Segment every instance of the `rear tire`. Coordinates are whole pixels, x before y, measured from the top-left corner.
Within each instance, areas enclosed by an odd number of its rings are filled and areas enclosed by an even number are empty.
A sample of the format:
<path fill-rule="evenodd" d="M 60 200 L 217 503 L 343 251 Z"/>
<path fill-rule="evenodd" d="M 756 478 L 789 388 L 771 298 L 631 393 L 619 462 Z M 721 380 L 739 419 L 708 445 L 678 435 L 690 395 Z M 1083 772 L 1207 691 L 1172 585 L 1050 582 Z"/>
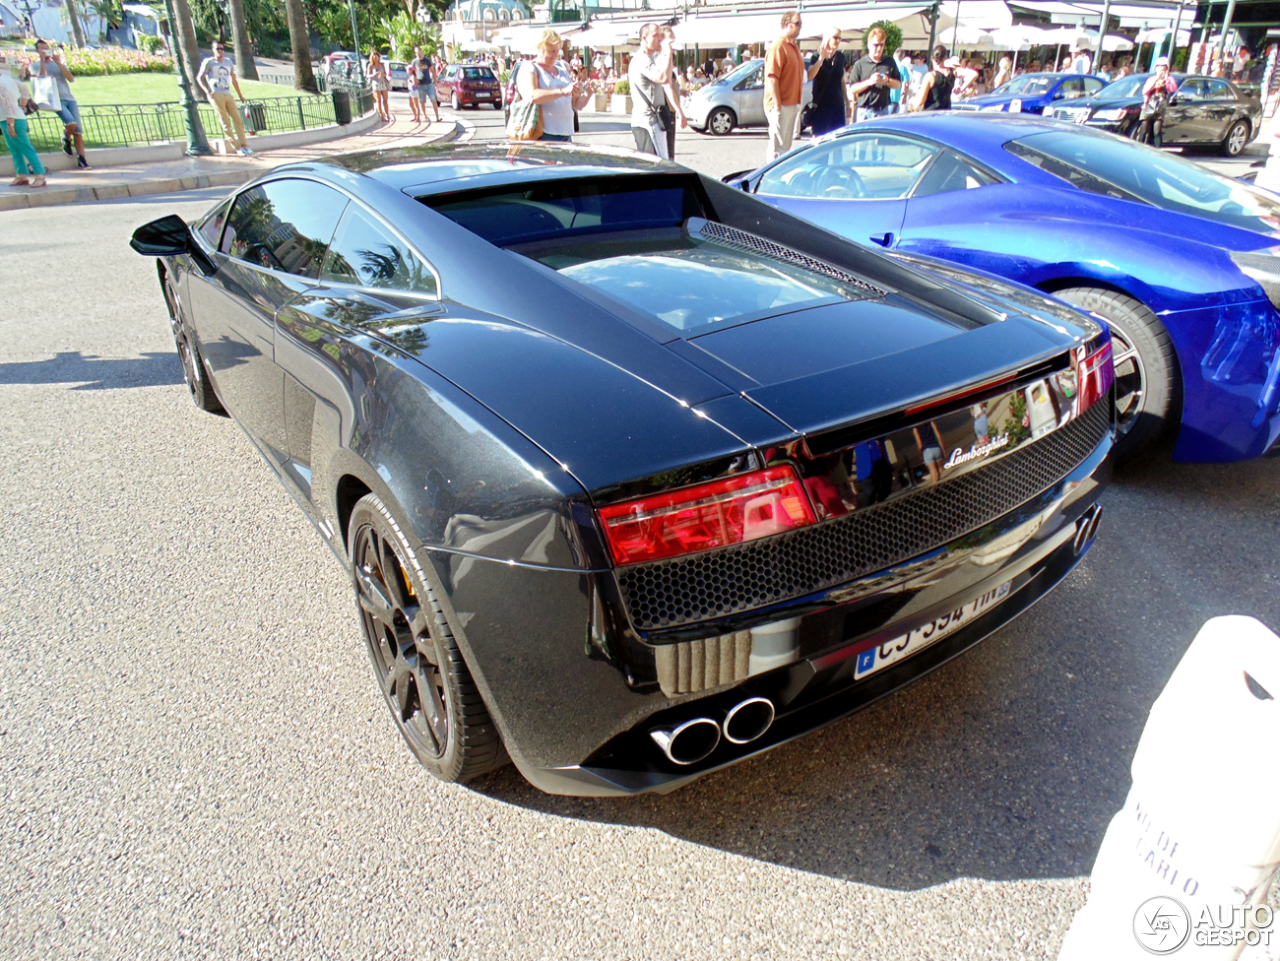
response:
<path fill-rule="evenodd" d="M 1225 155 L 1231 157 L 1238 156 L 1247 144 L 1251 130 L 1250 122 L 1245 119 L 1239 119 L 1231 125 L 1220 147 L 1221 152 Z"/>
<path fill-rule="evenodd" d="M 182 319 L 167 283 L 163 281 L 162 285 L 177 351 L 182 366 L 184 381 L 195 405 L 201 410 L 212 413 L 223 413 L 224 409 L 210 381 L 207 368 L 194 338 Z"/>
<path fill-rule="evenodd" d="M 359 616 L 376 679 L 396 725 L 412 752 L 435 777 L 447 782 L 463 782 L 493 770 L 508 760 L 496 727 L 492 721 L 442 609 L 423 578 L 415 556 L 394 516 L 375 493 L 362 496 L 353 509 L 348 528 L 353 582 Z"/>
<path fill-rule="evenodd" d="M 1126 462 L 1167 434 L 1180 423 L 1182 400 L 1180 366 L 1169 333 L 1156 315 L 1138 300 L 1110 289 L 1075 287 L 1054 291 L 1053 295 L 1077 307 L 1097 314 L 1107 321 L 1113 335 L 1113 358 L 1116 367 L 1117 431 L 1116 460 Z"/>

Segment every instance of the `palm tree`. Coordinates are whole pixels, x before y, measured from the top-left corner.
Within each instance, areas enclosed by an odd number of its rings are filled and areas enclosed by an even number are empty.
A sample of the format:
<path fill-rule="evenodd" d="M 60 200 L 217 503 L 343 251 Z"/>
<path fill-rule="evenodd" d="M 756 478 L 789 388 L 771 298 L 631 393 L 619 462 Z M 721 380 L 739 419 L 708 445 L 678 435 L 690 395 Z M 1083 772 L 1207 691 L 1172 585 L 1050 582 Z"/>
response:
<path fill-rule="evenodd" d="M 242 0 L 229 0 L 228 7 L 237 73 L 241 79 L 259 80 L 247 27 Z"/>
<path fill-rule="evenodd" d="M 198 73 L 201 61 L 190 6 L 187 0 L 173 0 L 174 12 L 176 23 L 171 25 L 171 34 L 175 37 L 177 50 L 186 66 L 187 74 L 192 82 L 192 95 L 198 101 L 205 98 L 195 79 Z"/>
<path fill-rule="evenodd" d="M 318 89 L 311 65 L 310 44 L 305 13 L 301 0 L 285 0 L 288 28 L 290 37 L 295 76 L 295 88 L 315 93 Z"/>
<path fill-rule="evenodd" d="M 86 46 L 85 38 L 78 13 L 75 5 L 74 0 L 67 0 L 67 9 L 72 28 L 76 46 L 82 48 Z"/>

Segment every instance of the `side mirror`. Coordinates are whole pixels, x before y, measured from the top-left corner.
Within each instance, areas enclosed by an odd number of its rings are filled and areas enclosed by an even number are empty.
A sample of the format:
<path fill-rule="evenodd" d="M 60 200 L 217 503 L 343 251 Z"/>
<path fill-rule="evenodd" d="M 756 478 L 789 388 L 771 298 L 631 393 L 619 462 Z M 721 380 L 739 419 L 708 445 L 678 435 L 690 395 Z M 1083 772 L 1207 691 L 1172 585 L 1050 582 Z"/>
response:
<path fill-rule="evenodd" d="M 178 215 L 169 215 L 138 228 L 134 233 L 130 241 L 130 246 L 137 252 L 145 256 L 174 256 L 190 252 L 192 244 L 188 226 Z"/>
<path fill-rule="evenodd" d="M 1056 100 L 1060 100 L 1065 98 L 1065 94 L 1061 91 L 1058 91 L 1053 94 L 1052 99 L 1056 101 Z"/>

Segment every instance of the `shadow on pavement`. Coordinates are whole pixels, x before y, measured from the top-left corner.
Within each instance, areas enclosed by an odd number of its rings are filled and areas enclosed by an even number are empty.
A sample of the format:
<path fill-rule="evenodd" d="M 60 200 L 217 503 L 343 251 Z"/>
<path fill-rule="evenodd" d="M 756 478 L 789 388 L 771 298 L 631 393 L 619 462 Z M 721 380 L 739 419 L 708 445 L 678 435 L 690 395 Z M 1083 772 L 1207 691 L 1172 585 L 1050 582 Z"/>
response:
<path fill-rule="evenodd" d="M 1280 628 L 1280 594 L 1274 552 L 1280 504 L 1274 459 L 1229 465 L 1175 465 L 1165 454 L 1122 473 L 1105 496 L 1100 537 L 1082 566 L 1035 608 L 959 658 L 851 718 L 668 795 L 615 799 L 577 799 L 542 795 L 509 766 L 475 785 L 490 797 L 564 817 L 653 828 L 677 838 L 797 869 L 899 890 L 916 890 L 966 876 L 994 880 L 1054 878 L 1087 875 L 1108 822 L 1129 789 L 1128 766 L 1149 709 L 1203 621 L 1223 613 L 1249 614 Z"/>
<path fill-rule="evenodd" d="M 176 353 L 170 351 L 162 353 L 146 353 L 140 358 L 104 358 L 83 355 L 78 352 L 61 352 L 46 360 L 0 364 L 0 385 L 75 384 L 74 390 L 95 390 L 174 385 L 183 383 L 182 368 Z"/>

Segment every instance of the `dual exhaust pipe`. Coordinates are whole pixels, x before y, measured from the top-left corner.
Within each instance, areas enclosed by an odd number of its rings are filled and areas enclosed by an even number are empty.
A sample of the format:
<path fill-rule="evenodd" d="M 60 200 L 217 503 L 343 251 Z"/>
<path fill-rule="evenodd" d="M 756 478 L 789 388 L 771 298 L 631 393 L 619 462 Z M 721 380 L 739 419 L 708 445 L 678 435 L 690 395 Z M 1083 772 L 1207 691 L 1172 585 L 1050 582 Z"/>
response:
<path fill-rule="evenodd" d="M 731 743 L 740 745 L 749 743 L 766 734 L 774 721 L 775 710 L 771 701 L 762 697 L 751 697 L 736 704 L 725 713 L 719 722 L 709 717 L 698 717 L 673 725 L 650 729 L 650 736 L 668 760 L 677 765 L 685 766 L 697 763 L 711 754 L 719 744 L 722 736 Z"/>
<path fill-rule="evenodd" d="M 1094 537 L 1098 528 L 1102 511 L 1101 505 L 1095 504 L 1080 517 L 1076 523 L 1076 533 L 1073 543 L 1074 554 L 1079 555 Z"/>

